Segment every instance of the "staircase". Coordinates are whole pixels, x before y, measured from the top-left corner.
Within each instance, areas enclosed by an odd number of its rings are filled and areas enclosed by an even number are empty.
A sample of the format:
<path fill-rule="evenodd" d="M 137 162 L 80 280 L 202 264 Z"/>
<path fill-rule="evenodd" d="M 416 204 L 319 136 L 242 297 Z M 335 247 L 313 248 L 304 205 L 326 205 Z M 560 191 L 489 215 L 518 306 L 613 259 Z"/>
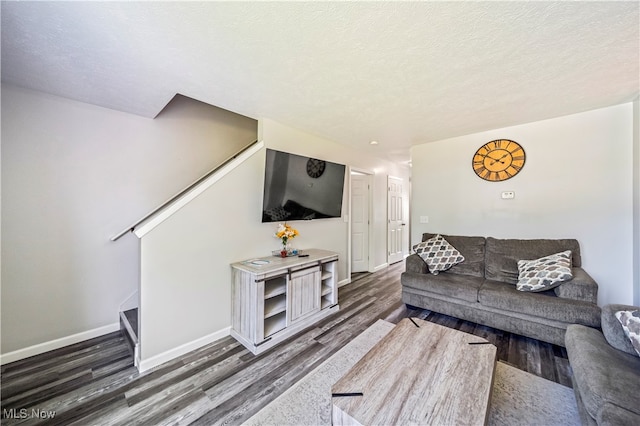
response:
<path fill-rule="evenodd" d="M 120 312 L 120 330 L 131 351 L 136 367 L 139 358 L 138 323 L 138 308 L 135 308 Z"/>
<path fill-rule="evenodd" d="M 139 220 L 112 237 L 110 241 L 116 241 L 130 232 L 140 239 L 198 196 L 257 152 L 264 148 L 264 141 L 255 141 L 245 147 L 241 151 L 229 158 L 199 179 Z M 125 300 L 120 306 L 120 331 L 131 349 L 134 359 L 134 365 L 141 371 L 151 368 L 160 358 L 151 356 L 144 360 L 141 359 L 140 342 L 140 329 L 139 325 L 140 311 L 144 307 L 140 305 L 141 295 L 141 283 L 139 283 L 138 289 Z M 177 349 L 183 350 L 182 346 Z"/>

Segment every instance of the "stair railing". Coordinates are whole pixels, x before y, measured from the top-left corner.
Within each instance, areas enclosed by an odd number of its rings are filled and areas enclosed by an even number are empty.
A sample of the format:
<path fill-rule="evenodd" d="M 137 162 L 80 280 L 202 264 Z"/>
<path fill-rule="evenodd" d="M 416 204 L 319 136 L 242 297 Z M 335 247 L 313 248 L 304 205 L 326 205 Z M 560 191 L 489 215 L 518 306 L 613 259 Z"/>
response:
<path fill-rule="evenodd" d="M 110 238 L 111 241 L 116 241 L 129 232 L 134 232 L 137 227 L 177 200 L 196 187 L 201 183 L 248 150 L 258 143 L 257 139 L 243 148 L 238 152 L 224 161 L 206 174 L 166 201 L 139 220 L 116 235 Z"/>

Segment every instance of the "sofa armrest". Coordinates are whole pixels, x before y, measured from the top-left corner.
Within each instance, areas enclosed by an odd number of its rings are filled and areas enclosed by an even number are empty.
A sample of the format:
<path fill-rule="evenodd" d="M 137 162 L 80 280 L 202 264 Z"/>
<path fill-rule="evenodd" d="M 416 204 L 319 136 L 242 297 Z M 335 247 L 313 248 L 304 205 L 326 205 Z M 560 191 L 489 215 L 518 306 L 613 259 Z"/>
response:
<path fill-rule="evenodd" d="M 615 317 L 615 313 L 619 311 L 631 311 L 640 309 L 640 307 L 618 304 L 610 304 L 602 307 L 601 316 L 601 327 L 605 338 L 610 345 L 615 348 L 635 356 L 638 355 L 635 350 L 629 339 L 626 335 L 619 320 Z"/>
<path fill-rule="evenodd" d="M 598 285 L 586 271 L 580 267 L 572 267 L 573 279 L 563 283 L 554 289 L 555 294 L 559 297 L 583 301 L 597 304 Z"/>
<path fill-rule="evenodd" d="M 406 272 L 421 273 L 425 274 L 428 273 L 428 267 L 426 263 L 420 256 L 416 254 L 412 254 L 406 258 L 406 263 L 405 261 L 406 268 Z"/>

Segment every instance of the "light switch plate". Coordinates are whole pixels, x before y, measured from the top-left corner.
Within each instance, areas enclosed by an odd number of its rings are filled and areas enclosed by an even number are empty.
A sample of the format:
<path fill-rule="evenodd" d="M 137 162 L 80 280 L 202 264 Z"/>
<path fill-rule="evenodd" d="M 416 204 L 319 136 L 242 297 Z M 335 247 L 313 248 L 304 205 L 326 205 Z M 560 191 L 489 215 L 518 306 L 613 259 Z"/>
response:
<path fill-rule="evenodd" d="M 501 198 L 504 199 L 513 199 L 515 196 L 515 192 L 513 191 L 503 191 L 501 194 Z"/>

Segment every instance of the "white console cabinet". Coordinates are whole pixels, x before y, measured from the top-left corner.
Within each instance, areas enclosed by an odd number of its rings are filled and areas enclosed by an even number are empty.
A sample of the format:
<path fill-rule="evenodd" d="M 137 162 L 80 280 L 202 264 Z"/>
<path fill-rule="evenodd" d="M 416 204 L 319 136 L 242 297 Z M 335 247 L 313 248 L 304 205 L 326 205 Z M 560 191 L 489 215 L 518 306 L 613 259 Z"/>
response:
<path fill-rule="evenodd" d="M 316 249 L 309 249 L 301 252 L 304 256 L 296 256 L 281 258 L 273 256 L 232 263 L 232 324 L 231 335 L 244 345 L 254 354 L 258 354 L 332 313 L 338 311 L 337 265 L 338 257 L 337 253 Z"/>

